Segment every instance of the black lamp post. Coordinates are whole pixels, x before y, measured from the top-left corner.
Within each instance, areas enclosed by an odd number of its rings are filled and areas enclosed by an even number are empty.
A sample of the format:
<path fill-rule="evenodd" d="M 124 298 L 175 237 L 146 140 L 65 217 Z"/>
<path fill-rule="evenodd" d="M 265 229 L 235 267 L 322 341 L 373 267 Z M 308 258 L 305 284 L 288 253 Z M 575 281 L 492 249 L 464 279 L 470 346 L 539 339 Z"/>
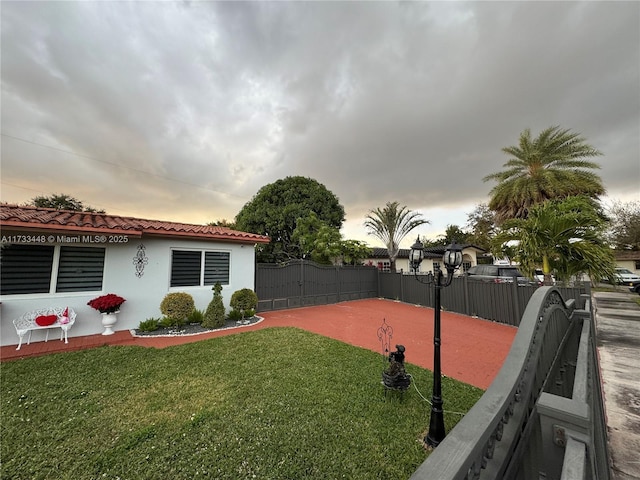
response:
<path fill-rule="evenodd" d="M 422 283 L 429 284 L 433 283 L 435 289 L 434 310 L 434 361 L 432 405 L 428 435 L 423 439 L 430 447 L 437 447 L 446 435 L 443 413 L 443 404 L 441 388 L 441 357 L 440 353 L 441 337 L 441 289 L 450 285 L 452 280 L 454 271 L 458 269 L 462 263 L 462 247 L 454 242 L 445 248 L 443 262 L 447 272 L 447 278 L 443 284 L 443 272 L 439 269 L 435 272 L 433 281 L 425 282 L 420 280 L 417 274 L 418 268 L 424 257 L 424 247 L 418 237 L 411 249 L 409 260 L 410 265 L 414 272 L 416 279 Z"/>

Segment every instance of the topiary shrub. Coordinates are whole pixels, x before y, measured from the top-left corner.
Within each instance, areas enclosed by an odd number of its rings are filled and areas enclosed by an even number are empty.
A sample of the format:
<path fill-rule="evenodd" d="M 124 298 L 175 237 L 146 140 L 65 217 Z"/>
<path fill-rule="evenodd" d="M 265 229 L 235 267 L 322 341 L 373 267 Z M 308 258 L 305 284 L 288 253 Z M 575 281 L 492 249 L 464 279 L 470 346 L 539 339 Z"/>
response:
<path fill-rule="evenodd" d="M 168 318 L 170 319 L 173 325 L 178 327 L 184 324 L 195 309 L 193 297 L 189 294 L 182 292 L 174 292 L 166 295 L 161 303 L 160 308 L 161 312 Z"/>
<path fill-rule="evenodd" d="M 144 332 L 151 332 L 157 330 L 159 327 L 159 320 L 154 318 L 150 318 L 148 319 L 140 322 L 138 329 L 139 331 Z"/>
<path fill-rule="evenodd" d="M 225 321 L 225 309 L 221 292 L 222 292 L 222 285 L 217 281 L 212 290 L 214 291 L 213 298 L 209 304 L 204 314 L 204 318 L 202 322 L 202 326 L 208 328 L 219 328 L 223 326 Z"/>
<path fill-rule="evenodd" d="M 241 312 L 242 320 L 246 316 L 253 316 L 248 314 L 249 311 L 254 311 L 256 307 L 258 302 L 258 298 L 256 294 L 252 289 L 244 288 L 233 293 L 230 301 L 230 305 L 232 309 L 237 310 Z"/>

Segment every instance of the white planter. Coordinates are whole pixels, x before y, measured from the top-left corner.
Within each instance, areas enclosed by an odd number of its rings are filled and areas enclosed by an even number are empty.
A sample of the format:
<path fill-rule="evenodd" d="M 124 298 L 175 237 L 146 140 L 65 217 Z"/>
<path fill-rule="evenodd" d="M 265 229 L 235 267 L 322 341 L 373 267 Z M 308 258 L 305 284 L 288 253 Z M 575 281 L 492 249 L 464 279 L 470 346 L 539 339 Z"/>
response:
<path fill-rule="evenodd" d="M 116 324 L 117 320 L 117 315 L 118 311 L 113 313 L 102 313 L 102 324 L 105 329 L 101 335 L 111 335 L 115 333 L 112 327 Z"/>

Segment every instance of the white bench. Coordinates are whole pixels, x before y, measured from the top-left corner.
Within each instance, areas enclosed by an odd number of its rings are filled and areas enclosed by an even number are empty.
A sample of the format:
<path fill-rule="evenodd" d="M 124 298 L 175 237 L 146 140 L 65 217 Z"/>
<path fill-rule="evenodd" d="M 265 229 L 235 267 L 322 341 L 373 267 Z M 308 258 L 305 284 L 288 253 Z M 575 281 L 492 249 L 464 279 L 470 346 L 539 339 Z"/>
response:
<path fill-rule="evenodd" d="M 16 350 L 20 350 L 25 333 L 29 333 L 27 344 L 30 344 L 32 330 L 46 330 L 46 336 L 45 341 L 48 341 L 49 329 L 56 328 L 61 328 L 61 342 L 64 338 L 65 343 L 68 343 L 67 333 L 74 323 L 76 318 L 76 314 L 71 308 L 66 307 L 53 307 L 35 310 L 26 313 L 13 321 L 17 333 L 19 337 L 19 343 Z M 45 326 L 37 325 L 36 320 L 37 316 L 56 315 L 57 319 L 53 324 Z M 68 308 L 68 323 L 60 323 L 62 316 L 67 308 Z"/>

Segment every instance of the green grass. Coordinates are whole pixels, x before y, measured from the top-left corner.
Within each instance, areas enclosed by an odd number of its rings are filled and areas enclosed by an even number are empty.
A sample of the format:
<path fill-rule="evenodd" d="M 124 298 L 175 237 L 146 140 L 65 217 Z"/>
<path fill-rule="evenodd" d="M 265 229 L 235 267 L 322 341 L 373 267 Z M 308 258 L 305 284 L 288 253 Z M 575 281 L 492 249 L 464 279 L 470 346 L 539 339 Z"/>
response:
<path fill-rule="evenodd" d="M 413 388 L 403 398 L 384 397 L 379 375 L 388 364 L 382 355 L 294 328 L 270 328 L 159 350 L 136 347 L 109 347 L 2 363 L 1 370 L 1 479 L 181 479 L 204 478 L 229 479 L 407 479 L 428 455 L 419 441 L 427 430 L 430 407 Z M 442 385 L 446 411 L 466 412 L 482 394 L 482 390 L 445 378 Z M 406 369 L 424 395 L 430 398 L 431 372 L 409 364 Z M 449 431 L 461 416 L 447 413 L 445 419 Z"/>

